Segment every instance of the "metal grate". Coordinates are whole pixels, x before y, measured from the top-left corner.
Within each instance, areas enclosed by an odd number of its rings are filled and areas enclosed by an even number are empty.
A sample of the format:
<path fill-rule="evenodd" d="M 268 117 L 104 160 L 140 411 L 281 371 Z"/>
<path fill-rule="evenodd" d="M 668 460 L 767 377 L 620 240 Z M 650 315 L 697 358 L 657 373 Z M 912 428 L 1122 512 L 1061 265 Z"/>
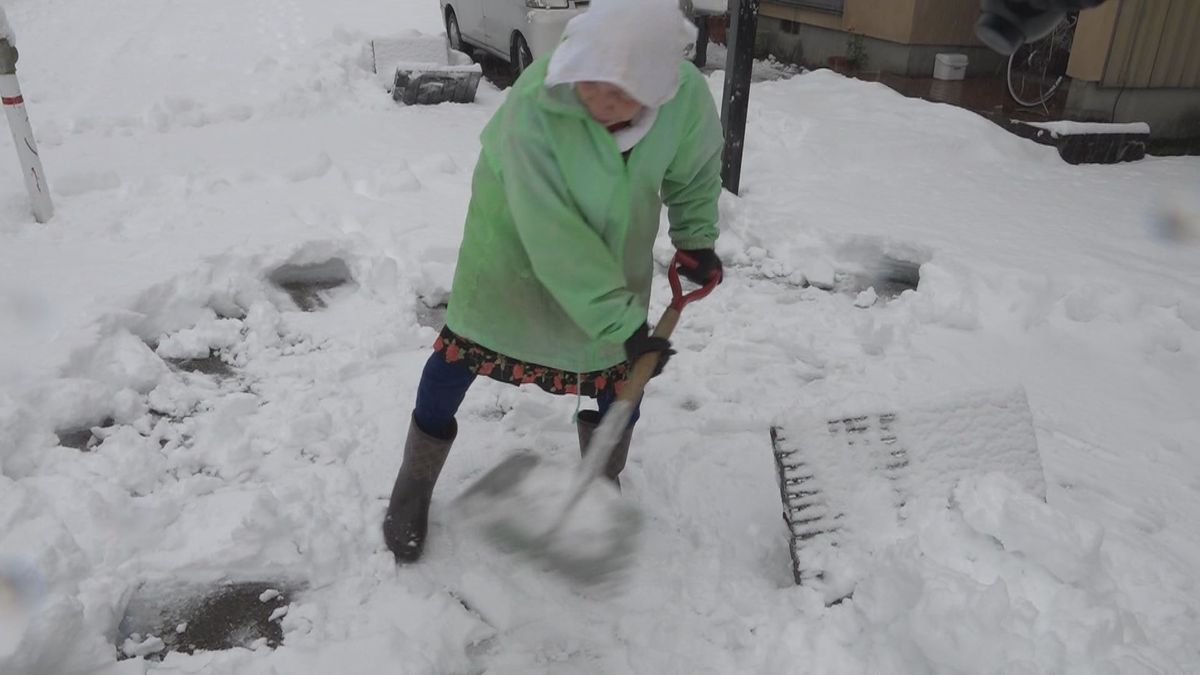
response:
<path fill-rule="evenodd" d="M 830 488 L 844 488 L 845 476 L 823 464 L 820 456 L 807 451 L 798 440 L 790 440 L 784 427 L 772 427 L 771 434 L 779 487 L 783 504 L 783 517 L 791 534 L 790 547 L 794 579 L 797 584 L 819 585 L 825 576 L 825 570 L 812 566 L 813 552 L 853 546 L 853 528 L 846 530 L 846 514 L 829 492 Z M 893 494 L 892 504 L 898 512 L 906 500 L 906 475 L 910 464 L 908 453 L 895 432 L 896 413 L 830 418 L 826 424 L 829 435 L 844 452 L 853 454 L 865 471 L 884 477 L 890 483 Z"/>

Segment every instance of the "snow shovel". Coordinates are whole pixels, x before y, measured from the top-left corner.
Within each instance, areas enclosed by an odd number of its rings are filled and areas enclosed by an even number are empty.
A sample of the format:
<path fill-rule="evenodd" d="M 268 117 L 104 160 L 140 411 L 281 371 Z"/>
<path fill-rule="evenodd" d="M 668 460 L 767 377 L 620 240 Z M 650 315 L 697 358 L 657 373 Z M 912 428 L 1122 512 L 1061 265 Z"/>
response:
<path fill-rule="evenodd" d="M 606 481 L 598 481 L 612 451 L 629 425 L 633 413 L 658 365 L 659 352 L 645 354 L 635 362 L 628 380 L 592 435 L 584 458 L 575 465 L 550 461 L 527 452 L 511 456 L 489 471 L 456 499 L 455 508 L 460 516 L 483 531 L 487 539 L 504 551 L 521 553 L 542 561 L 552 569 L 573 580 L 590 584 L 610 579 L 625 566 L 634 551 L 642 517 L 636 506 L 621 498 L 617 489 Z M 684 294 L 678 268 L 696 266 L 696 262 L 684 253 L 677 253 L 668 269 L 673 298 L 652 334 L 666 339 L 673 333 L 685 305 L 711 294 L 720 279 L 714 279 L 702 287 Z"/>

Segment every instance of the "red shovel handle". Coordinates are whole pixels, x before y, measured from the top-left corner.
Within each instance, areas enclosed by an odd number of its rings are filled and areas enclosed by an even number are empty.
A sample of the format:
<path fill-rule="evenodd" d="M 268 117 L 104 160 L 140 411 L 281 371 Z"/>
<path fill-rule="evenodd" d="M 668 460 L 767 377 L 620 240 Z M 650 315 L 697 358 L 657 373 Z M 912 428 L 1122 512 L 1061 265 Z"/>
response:
<path fill-rule="evenodd" d="M 703 298 L 710 294 L 720 282 L 720 276 L 715 276 L 708 280 L 706 284 L 697 289 L 686 294 L 683 293 L 679 270 L 682 266 L 691 269 L 699 267 L 699 263 L 689 255 L 681 251 L 677 251 L 669 267 L 669 281 L 672 289 L 673 297 L 671 307 L 679 311 L 692 302 Z"/>
<path fill-rule="evenodd" d="M 669 338 L 678 323 L 682 309 L 688 304 L 709 295 L 722 280 L 716 275 L 703 286 L 687 294 L 683 293 L 679 272 L 680 267 L 696 268 L 699 263 L 683 252 L 677 252 L 669 267 L 668 274 L 673 296 L 672 301 L 655 327 L 654 337 Z M 660 354 L 656 352 L 651 352 L 641 356 L 635 363 L 629 377 L 617 399 L 635 402 L 641 399 L 644 388 L 656 369 Z"/>

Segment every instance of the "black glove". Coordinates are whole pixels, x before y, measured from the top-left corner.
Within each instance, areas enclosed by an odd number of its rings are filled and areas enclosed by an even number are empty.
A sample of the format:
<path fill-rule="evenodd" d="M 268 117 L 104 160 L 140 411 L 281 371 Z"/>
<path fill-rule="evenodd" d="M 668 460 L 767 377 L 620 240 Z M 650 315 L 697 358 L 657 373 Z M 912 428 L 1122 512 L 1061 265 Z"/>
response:
<path fill-rule="evenodd" d="M 671 347 L 671 342 L 667 338 L 654 337 L 650 333 L 648 324 L 644 323 L 624 342 L 625 351 L 631 366 L 643 355 L 653 352 L 661 352 L 654 374 L 655 377 L 660 374 L 671 356 L 676 353 Z"/>
<path fill-rule="evenodd" d="M 680 265 L 680 273 L 691 282 L 702 286 L 706 284 L 715 276 L 719 285 L 723 277 L 723 266 L 721 260 L 712 248 L 708 249 L 682 250 L 680 251 L 696 262 L 696 267 L 689 267 L 685 264 Z"/>

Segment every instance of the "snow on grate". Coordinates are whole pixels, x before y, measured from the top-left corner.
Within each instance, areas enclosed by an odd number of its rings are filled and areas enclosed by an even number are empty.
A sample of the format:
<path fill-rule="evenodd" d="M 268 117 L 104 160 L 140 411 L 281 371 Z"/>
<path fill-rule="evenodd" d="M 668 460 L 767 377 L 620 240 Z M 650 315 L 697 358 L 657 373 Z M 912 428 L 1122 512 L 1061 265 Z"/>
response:
<path fill-rule="evenodd" d="M 771 431 L 777 472 L 796 583 L 818 587 L 832 603 L 851 594 L 861 571 L 876 548 L 905 534 L 904 505 L 916 498 L 950 499 L 955 486 L 964 478 L 992 473 L 1008 474 L 1031 493 L 1044 500 L 1046 489 L 1029 408 L 1023 389 L 975 392 L 902 409 L 864 409 L 846 413 L 800 416 L 774 426 Z"/>

